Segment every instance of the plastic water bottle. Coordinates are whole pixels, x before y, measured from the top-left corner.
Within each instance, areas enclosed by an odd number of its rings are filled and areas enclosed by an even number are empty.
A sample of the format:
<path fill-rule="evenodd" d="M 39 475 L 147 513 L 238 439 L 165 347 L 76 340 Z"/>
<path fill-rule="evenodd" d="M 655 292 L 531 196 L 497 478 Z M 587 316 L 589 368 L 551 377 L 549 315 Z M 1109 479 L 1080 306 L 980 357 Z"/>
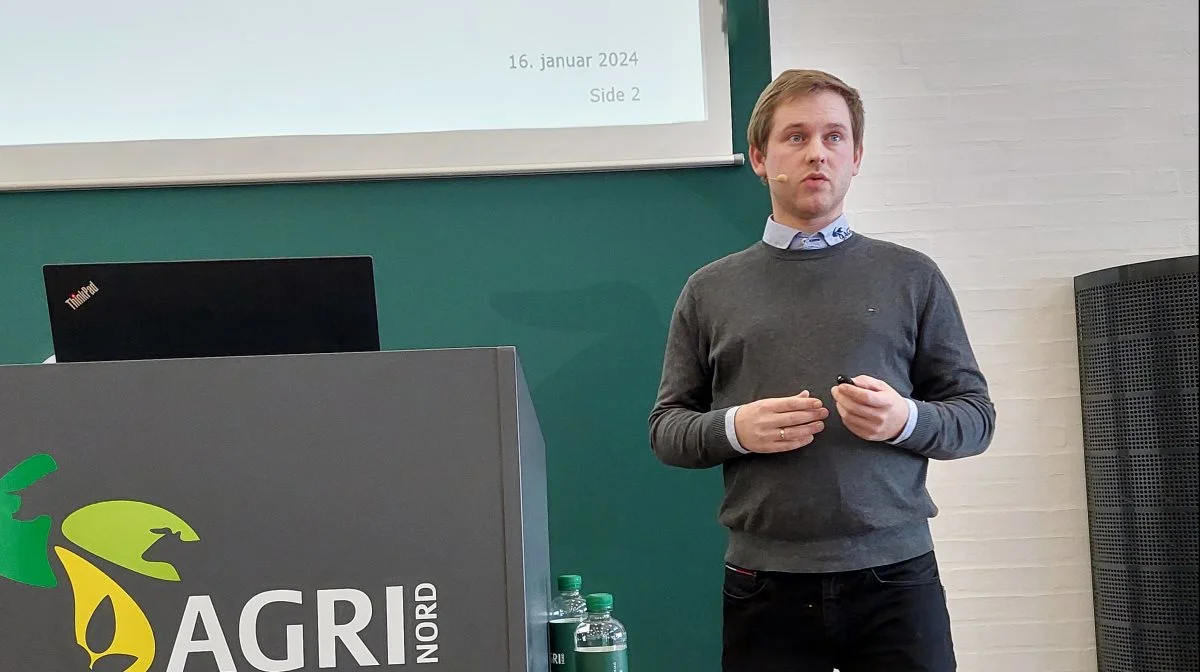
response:
<path fill-rule="evenodd" d="M 624 626 L 612 616 L 613 604 L 612 594 L 599 593 L 586 596 L 587 617 L 575 630 L 576 672 L 628 672 L 627 647 L 627 633 Z"/>
<path fill-rule="evenodd" d="M 580 591 L 582 582 L 581 577 L 577 575 L 562 575 L 557 578 L 558 595 L 551 604 L 549 617 L 550 639 L 550 672 L 576 672 L 574 645 L 575 628 L 588 616 L 586 602 Z"/>

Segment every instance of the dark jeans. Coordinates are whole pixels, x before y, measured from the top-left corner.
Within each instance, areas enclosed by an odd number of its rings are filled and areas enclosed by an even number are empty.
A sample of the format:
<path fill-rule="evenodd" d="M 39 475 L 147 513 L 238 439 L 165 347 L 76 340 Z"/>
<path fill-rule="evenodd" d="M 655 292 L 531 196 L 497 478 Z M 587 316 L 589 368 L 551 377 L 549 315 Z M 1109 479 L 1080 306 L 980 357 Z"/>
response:
<path fill-rule="evenodd" d="M 910 560 L 865 570 L 827 574 L 795 574 L 750 571 L 726 565 L 724 588 L 723 672 L 830 672 L 835 668 L 843 672 L 953 672 L 956 668 L 945 596 L 934 552 Z"/>

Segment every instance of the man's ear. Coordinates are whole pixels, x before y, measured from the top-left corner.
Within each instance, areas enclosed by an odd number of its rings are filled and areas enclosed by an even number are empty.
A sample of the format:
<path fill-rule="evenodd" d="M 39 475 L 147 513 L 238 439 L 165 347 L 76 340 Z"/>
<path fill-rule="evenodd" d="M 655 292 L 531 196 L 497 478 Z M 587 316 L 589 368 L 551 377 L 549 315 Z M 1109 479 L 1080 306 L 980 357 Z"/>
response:
<path fill-rule="evenodd" d="M 856 146 L 854 152 L 854 161 L 853 165 L 854 167 L 852 175 L 857 176 L 860 170 L 863 153 L 863 146 L 861 145 Z"/>
<path fill-rule="evenodd" d="M 765 153 L 753 145 L 749 147 L 749 153 L 752 170 L 758 176 L 765 179 L 766 175 L 765 158 Z"/>

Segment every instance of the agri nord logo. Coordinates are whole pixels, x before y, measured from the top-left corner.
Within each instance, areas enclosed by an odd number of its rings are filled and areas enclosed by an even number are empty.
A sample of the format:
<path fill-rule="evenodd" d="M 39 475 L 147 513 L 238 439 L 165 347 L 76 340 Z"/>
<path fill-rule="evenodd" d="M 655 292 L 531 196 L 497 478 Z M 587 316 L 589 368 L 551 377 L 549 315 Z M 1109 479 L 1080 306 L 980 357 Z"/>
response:
<path fill-rule="evenodd" d="M 285 634 L 286 655 L 270 657 L 258 642 L 261 611 L 273 604 L 305 605 L 309 596 L 298 590 L 269 590 L 253 596 L 245 604 L 237 618 L 237 638 L 245 665 L 239 667 L 210 595 L 190 595 L 177 624 L 173 647 L 163 656 L 156 648 L 155 628 L 138 602 L 103 566 L 108 565 L 166 583 L 184 581 L 173 564 L 143 559 L 150 548 L 168 534 L 187 544 L 202 542 L 196 530 L 171 510 L 146 502 L 127 500 L 101 501 L 78 508 L 61 522 L 61 534 L 75 549 L 50 543 L 53 522 L 50 516 L 16 517 L 23 503 L 18 493 L 54 473 L 59 467 L 51 455 L 39 454 L 27 458 L 0 477 L 0 599 L 6 580 L 48 590 L 60 587 L 51 558 L 57 558 L 73 593 L 74 613 L 63 616 L 73 620 L 75 643 L 86 653 L 91 670 L 103 661 L 105 670 L 182 672 L 185 668 L 227 672 L 253 669 L 265 672 L 286 672 L 313 667 L 304 660 L 305 627 L 300 624 L 279 625 Z M 352 660 L 360 667 L 439 663 L 437 589 L 432 583 L 420 583 L 408 594 L 403 586 L 385 586 L 386 651 L 371 652 L 358 634 L 373 620 L 372 596 L 353 588 L 315 590 L 311 600 L 316 612 L 317 668 L 332 668 Z M 92 629 L 94 619 L 112 622 L 111 637 L 99 644 Z"/>

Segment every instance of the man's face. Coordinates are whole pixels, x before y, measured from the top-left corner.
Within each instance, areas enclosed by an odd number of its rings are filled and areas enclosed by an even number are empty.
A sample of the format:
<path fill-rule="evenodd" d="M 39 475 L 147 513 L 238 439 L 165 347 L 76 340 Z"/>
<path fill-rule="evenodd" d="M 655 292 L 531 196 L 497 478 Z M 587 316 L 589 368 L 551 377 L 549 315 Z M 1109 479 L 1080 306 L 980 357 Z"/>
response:
<path fill-rule="evenodd" d="M 818 229 L 828 224 L 841 215 L 845 196 L 861 162 L 862 148 L 854 146 L 850 112 L 844 99 L 834 91 L 821 91 L 787 100 L 777 108 L 764 152 L 752 147 L 750 151 L 752 166 L 758 176 L 774 178 L 782 174 L 789 176 L 786 182 L 769 180 L 773 208 L 777 219 L 786 224 Z"/>

